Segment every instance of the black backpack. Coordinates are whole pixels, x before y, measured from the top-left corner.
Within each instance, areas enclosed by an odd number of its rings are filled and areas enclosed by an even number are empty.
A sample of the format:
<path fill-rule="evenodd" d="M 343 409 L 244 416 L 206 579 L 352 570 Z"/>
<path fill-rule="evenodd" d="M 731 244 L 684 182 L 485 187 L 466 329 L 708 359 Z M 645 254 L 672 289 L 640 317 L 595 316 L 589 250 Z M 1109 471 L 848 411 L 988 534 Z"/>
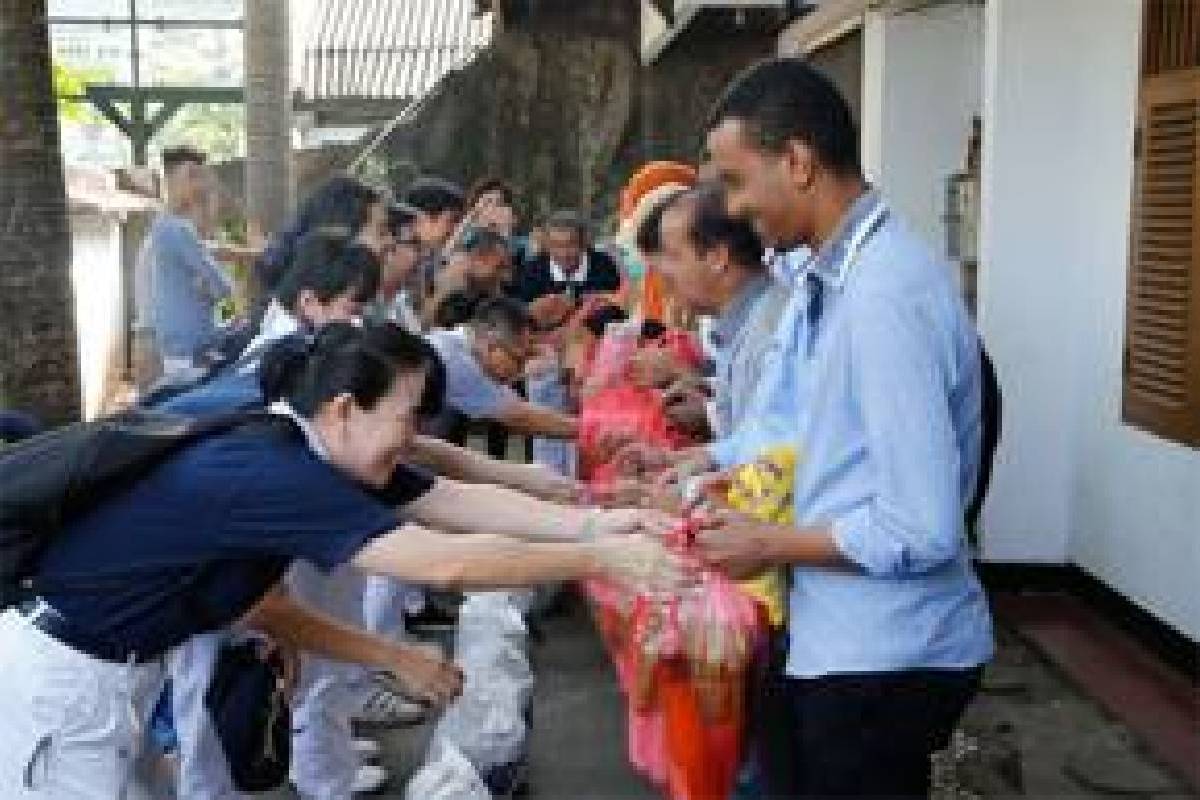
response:
<path fill-rule="evenodd" d="M 30 578 L 45 547 L 68 520 L 132 484 L 172 454 L 201 439 L 269 416 L 263 411 L 244 411 L 201 418 L 193 418 L 140 408 L 94 421 L 67 425 L 5 448 L 0 454 L 0 610 L 37 591 Z"/>

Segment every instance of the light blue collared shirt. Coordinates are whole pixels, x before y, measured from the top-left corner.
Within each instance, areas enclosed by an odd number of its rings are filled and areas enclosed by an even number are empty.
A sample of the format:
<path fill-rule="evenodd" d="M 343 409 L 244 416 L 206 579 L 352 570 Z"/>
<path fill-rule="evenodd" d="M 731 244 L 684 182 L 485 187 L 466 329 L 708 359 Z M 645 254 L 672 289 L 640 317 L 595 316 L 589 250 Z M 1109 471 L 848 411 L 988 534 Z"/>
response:
<path fill-rule="evenodd" d="M 949 270 L 870 190 L 855 203 L 838 231 L 806 265 L 777 333 L 782 351 L 773 374 L 764 376 L 763 415 L 789 421 L 798 452 L 795 493 L 796 524 L 831 527 L 838 548 L 859 570 L 845 573 L 810 567 L 794 567 L 790 601 L 788 673 L 795 677 L 918 669 L 963 669 L 983 664 L 993 652 L 990 616 L 984 593 L 972 569 L 962 518 L 979 467 L 981 422 L 979 342 Z"/>
<path fill-rule="evenodd" d="M 216 305 L 232 293 L 232 283 L 205 248 L 191 222 L 182 216 L 164 213 L 153 222 L 139 255 L 140 297 L 142 321 L 153 329 L 157 346 L 163 358 L 194 359 L 213 343 L 217 336 Z"/>

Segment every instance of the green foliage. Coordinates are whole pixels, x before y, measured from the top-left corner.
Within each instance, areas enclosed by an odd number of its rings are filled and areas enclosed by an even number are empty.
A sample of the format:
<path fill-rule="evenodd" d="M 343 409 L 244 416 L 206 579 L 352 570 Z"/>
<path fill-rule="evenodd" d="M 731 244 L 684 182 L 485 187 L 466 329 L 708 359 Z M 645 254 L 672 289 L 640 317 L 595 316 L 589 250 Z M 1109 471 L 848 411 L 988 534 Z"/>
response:
<path fill-rule="evenodd" d="M 109 67 L 78 67 L 56 62 L 52 66 L 52 79 L 60 120 L 83 125 L 98 124 L 104 122 L 104 118 L 88 101 L 67 99 L 83 95 L 88 84 L 111 83 L 115 78 L 115 72 Z"/>

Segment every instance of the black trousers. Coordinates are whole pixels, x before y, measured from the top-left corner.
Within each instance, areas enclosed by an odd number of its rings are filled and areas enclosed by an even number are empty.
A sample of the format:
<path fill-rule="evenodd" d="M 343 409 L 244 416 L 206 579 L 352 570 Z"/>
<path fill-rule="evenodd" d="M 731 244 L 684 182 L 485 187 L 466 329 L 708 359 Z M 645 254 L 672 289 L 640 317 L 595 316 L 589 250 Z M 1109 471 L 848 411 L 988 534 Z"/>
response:
<path fill-rule="evenodd" d="M 858 797 L 863 798 L 926 798 L 930 792 L 931 754 L 945 747 L 962 714 L 978 689 L 981 670 L 949 671 L 926 670 L 799 679 L 784 677 L 776 652 L 771 672 L 759 685 L 755 733 L 757 753 L 770 798 Z"/>

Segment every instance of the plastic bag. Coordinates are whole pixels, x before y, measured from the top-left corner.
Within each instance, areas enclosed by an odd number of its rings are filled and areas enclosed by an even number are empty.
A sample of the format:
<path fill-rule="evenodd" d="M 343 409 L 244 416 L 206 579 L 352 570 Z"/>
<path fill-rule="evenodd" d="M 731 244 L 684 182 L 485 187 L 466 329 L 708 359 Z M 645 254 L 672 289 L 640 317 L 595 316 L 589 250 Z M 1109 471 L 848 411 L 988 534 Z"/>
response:
<path fill-rule="evenodd" d="M 447 743 L 456 746 L 481 774 L 486 774 L 490 769 L 523 762 L 526 754 L 527 726 L 525 708 L 507 687 L 495 685 L 490 681 L 468 678 L 462 695 L 448 708 L 435 728 L 433 739 L 435 744 Z"/>
<path fill-rule="evenodd" d="M 404 793 L 405 800 L 491 800 L 491 794 L 475 768 L 459 749 L 450 742 L 442 741 L 432 746 L 427 761 L 408 783 Z"/>
<path fill-rule="evenodd" d="M 730 507 L 763 521 L 790 524 L 794 518 L 793 497 L 796 459 L 796 448 L 788 446 L 774 446 L 766 449 L 752 462 L 736 469 L 730 482 L 726 500 Z M 783 625 L 786 614 L 786 582 L 780 569 L 772 569 L 755 578 L 741 582 L 743 589 L 764 605 L 770 624 L 775 628 Z"/>
<path fill-rule="evenodd" d="M 502 693 L 521 709 L 527 708 L 532 700 L 534 677 L 527 651 L 527 635 L 524 621 L 512 606 L 507 606 L 505 611 L 494 607 L 485 608 L 483 603 L 478 603 L 466 616 L 461 614 L 455 636 L 454 650 L 456 663 L 461 667 L 468 684 L 485 683 L 495 692 Z"/>
<path fill-rule="evenodd" d="M 459 630 L 468 629 L 481 629 L 521 644 L 526 640 L 528 633 L 522 610 L 517 604 L 518 596 L 525 593 L 491 592 L 467 594 L 459 610 Z M 520 598 L 525 602 L 529 598 Z"/>
<path fill-rule="evenodd" d="M 617 382 L 623 377 L 630 360 L 639 347 L 642 324 L 642 320 L 636 317 L 621 323 L 610 324 L 606 329 L 604 337 L 600 341 L 590 362 L 589 379 L 595 386 L 603 387 Z"/>
<path fill-rule="evenodd" d="M 665 414 L 660 396 L 656 391 L 627 385 L 616 385 L 598 392 L 584 401 L 580 417 L 578 442 L 580 462 L 580 474 L 587 479 L 600 482 L 614 478 L 618 475 L 610 463 L 619 449 L 625 445 L 634 442 L 673 449 L 687 444 L 688 438 L 673 428 Z"/>
<path fill-rule="evenodd" d="M 687 331 L 678 329 L 669 329 L 651 344 L 666 351 L 680 364 L 695 370 L 699 369 L 705 361 L 705 354 L 694 336 Z"/>

